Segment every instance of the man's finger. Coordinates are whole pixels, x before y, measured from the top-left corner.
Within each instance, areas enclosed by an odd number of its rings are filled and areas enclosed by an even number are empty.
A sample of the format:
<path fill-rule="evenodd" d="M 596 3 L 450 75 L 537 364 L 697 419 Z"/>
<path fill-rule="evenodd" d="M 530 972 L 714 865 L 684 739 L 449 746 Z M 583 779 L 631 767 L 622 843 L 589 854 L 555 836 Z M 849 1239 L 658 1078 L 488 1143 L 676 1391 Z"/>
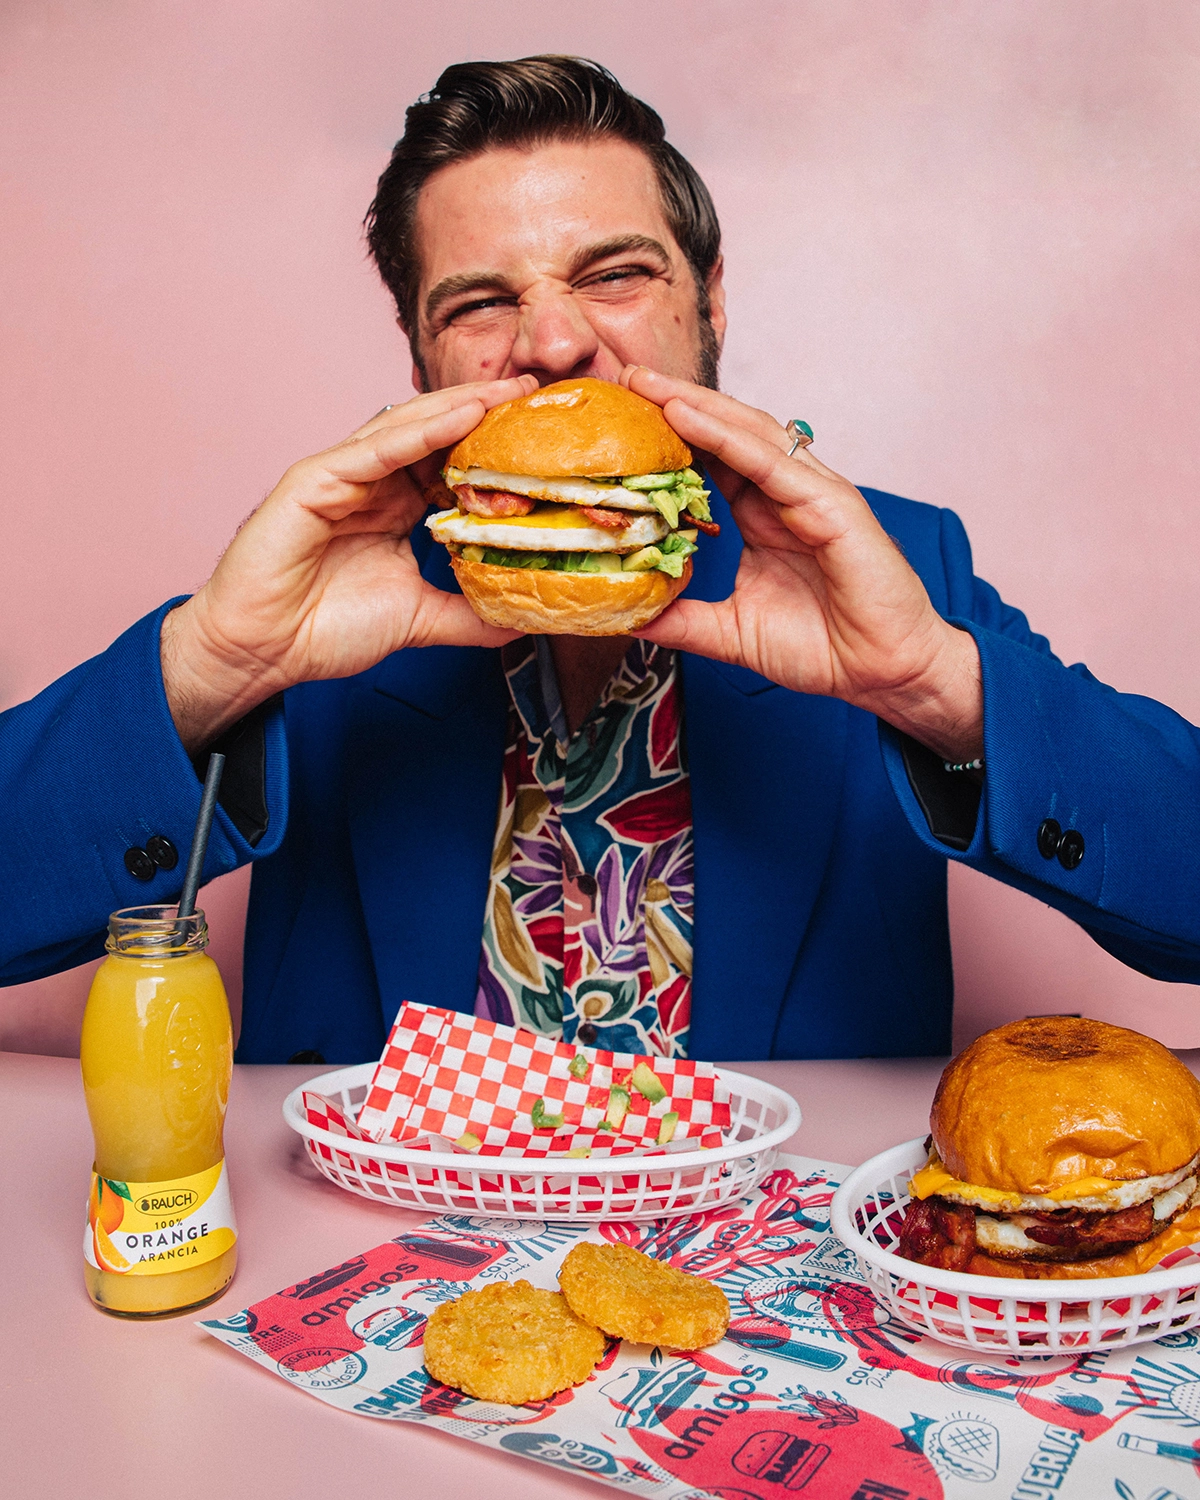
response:
<path fill-rule="evenodd" d="M 724 661 L 736 661 L 736 633 L 730 601 L 714 604 L 684 598 L 676 601 L 661 615 L 644 627 L 630 633 L 670 649 L 681 650 Z"/>
<path fill-rule="evenodd" d="M 697 410 L 703 411 L 750 431 L 785 451 L 792 444 L 783 427 L 771 414 L 743 403 L 726 394 L 679 379 L 663 375 L 644 366 L 629 366 L 622 373 L 621 381 L 635 392 L 663 407 L 673 400 L 682 400 Z"/>
<path fill-rule="evenodd" d="M 414 614 L 407 645 L 415 646 L 446 645 L 497 648 L 517 638 L 522 632 L 504 629 L 488 624 L 477 616 L 463 596 L 444 592 L 427 583 L 422 588 L 418 604 Z"/>
<path fill-rule="evenodd" d="M 416 396 L 406 402 L 387 405 L 348 437 L 347 441 L 354 441 L 382 427 L 402 425 L 450 410 L 473 398 L 483 402 L 485 410 L 531 392 L 537 388 L 536 376 L 528 375 L 497 380 L 467 383 Z"/>

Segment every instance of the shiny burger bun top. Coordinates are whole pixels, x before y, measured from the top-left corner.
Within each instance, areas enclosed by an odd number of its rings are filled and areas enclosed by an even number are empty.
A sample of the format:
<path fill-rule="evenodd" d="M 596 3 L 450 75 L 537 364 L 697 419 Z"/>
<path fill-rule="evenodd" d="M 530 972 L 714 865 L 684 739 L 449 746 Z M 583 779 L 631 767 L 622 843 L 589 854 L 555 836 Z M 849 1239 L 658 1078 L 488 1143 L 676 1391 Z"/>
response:
<path fill-rule="evenodd" d="M 952 1060 L 942 1075 L 929 1116 L 934 1147 L 944 1171 L 960 1182 L 1003 1193 L 1037 1196 L 1069 1190 L 1072 1198 L 1090 1197 L 1088 1185 L 1102 1192 L 1106 1183 L 1128 1183 L 1175 1173 L 1200 1153 L 1200 1082 L 1165 1046 L 1137 1032 L 1086 1018 L 1036 1017 L 1006 1024 L 983 1035 Z"/>
<path fill-rule="evenodd" d="M 537 475 L 548 478 L 636 475 L 688 469 L 693 454 L 669 425 L 658 406 L 617 384 L 588 377 L 558 382 L 489 410 L 477 427 L 451 450 L 446 466 L 461 470 L 480 469 L 511 475 Z"/>

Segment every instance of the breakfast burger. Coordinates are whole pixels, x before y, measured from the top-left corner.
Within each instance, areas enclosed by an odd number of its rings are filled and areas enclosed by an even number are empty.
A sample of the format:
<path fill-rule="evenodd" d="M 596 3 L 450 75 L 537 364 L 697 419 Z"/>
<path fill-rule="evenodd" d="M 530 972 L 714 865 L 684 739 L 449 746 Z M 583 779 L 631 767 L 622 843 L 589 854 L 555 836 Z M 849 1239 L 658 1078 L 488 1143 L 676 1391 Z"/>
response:
<path fill-rule="evenodd" d="M 897 1254 L 927 1265 L 984 1275 L 1041 1278 L 1102 1277 L 1146 1272 L 1171 1252 L 1200 1240 L 1200 1083 L 1163 1045 L 1139 1033 L 1093 1020 L 1068 1017 L 1037 1017 L 1007 1024 L 978 1038 L 945 1068 L 932 1105 L 928 1163 L 912 1178 Z"/>
<path fill-rule="evenodd" d="M 436 539 L 448 547 L 459 586 L 476 613 L 491 624 L 541 634 L 613 635 L 641 628 L 661 613 L 688 584 L 698 532 L 716 533 L 701 476 L 691 467 L 692 455 L 654 404 L 619 385 L 591 378 L 561 381 L 489 410 L 479 425 L 450 452 L 444 474 L 443 510 L 425 522 Z"/>

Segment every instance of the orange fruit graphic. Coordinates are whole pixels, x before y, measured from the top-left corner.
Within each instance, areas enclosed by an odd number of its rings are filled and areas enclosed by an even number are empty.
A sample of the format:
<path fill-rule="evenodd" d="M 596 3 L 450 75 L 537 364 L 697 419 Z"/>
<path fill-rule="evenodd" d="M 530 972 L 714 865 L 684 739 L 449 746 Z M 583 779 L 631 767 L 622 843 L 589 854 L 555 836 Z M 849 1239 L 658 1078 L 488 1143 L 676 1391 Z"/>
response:
<path fill-rule="evenodd" d="M 132 1268 L 132 1263 L 124 1257 L 114 1244 L 102 1223 L 97 1222 L 93 1227 L 95 1257 L 101 1269 L 119 1274 L 127 1272 Z"/>
<path fill-rule="evenodd" d="M 124 1199 L 117 1193 L 99 1176 L 94 1176 L 90 1193 L 88 1213 L 89 1223 L 94 1229 L 98 1221 L 109 1236 L 121 1224 L 124 1213 Z"/>

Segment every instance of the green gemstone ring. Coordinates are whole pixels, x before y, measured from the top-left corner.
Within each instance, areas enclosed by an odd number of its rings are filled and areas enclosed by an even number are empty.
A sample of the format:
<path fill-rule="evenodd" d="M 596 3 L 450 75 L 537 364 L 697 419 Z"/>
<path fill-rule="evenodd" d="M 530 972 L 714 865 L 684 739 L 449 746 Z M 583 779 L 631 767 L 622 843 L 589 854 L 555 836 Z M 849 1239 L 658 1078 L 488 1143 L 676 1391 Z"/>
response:
<path fill-rule="evenodd" d="M 814 436 L 813 430 L 809 424 L 801 419 L 793 418 L 788 421 L 785 430 L 787 435 L 793 439 L 792 445 L 788 452 L 789 457 L 793 455 L 798 447 L 811 445 Z"/>

